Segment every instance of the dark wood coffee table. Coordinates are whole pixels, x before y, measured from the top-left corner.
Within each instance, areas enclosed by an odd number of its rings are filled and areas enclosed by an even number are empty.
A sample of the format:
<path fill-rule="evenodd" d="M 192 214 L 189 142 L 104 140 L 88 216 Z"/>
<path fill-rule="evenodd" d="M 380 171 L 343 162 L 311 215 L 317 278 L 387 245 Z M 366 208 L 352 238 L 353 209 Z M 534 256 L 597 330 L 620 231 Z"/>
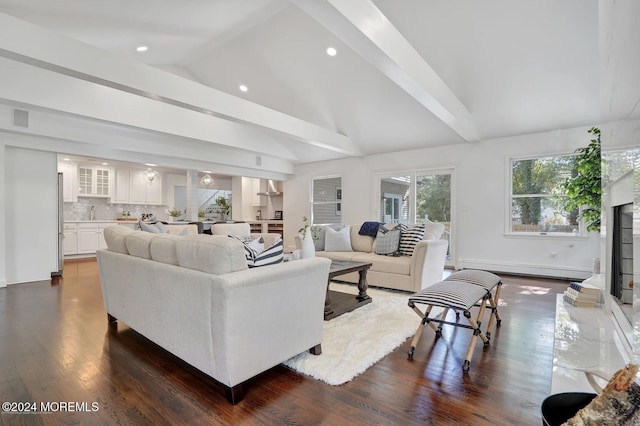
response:
<path fill-rule="evenodd" d="M 325 302 L 324 319 L 329 320 L 364 305 L 371 303 L 372 299 L 367 294 L 368 285 L 366 279 L 367 270 L 373 265 L 368 262 L 345 261 L 332 260 L 328 278 L 327 290 Z M 347 274 L 353 272 L 359 272 L 359 280 L 358 284 L 359 294 L 355 295 L 331 290 L 329 288 L 332 279 L 338 276 Z"/>

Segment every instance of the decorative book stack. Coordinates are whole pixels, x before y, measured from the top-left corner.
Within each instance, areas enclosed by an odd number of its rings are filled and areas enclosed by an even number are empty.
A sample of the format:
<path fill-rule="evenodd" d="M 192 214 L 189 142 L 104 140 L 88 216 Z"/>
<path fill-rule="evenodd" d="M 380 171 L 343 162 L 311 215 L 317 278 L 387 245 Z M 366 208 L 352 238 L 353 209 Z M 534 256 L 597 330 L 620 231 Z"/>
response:
<path fill-rule="evenodd" d="M 595 307 L 600 300 L 600 288 L 589 284 L 572 282 L 569 287 L 564 293 L 564 301 L 572 306 L 581 307 Z"/>

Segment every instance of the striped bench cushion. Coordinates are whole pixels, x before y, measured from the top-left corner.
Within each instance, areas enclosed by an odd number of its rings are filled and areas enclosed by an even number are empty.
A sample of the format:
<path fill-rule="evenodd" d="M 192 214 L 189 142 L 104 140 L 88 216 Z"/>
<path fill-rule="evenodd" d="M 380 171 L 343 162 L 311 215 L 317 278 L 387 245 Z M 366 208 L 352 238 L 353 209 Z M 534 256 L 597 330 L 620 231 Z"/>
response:
<path fill-rule="evenodd" d="M 449 280 L 451 281 L 442 281 L 434 284 L 420 291 L 409 298 L 409 302 L 424 304 L 463 310 L 468 310 L 487 294 L 487 290 L 480 286 L 474 285 L 469 283 Z"/>
<path fill-rule="evenodd" d="M 481 270 L 464 270 L 455 272 L 445 279 L 445 281 L 454 281 L 465 282 L 481 286 L 488 290 L 492 290 L 495 286 L 501 282 L 501 278 L 493 273 Z"/>

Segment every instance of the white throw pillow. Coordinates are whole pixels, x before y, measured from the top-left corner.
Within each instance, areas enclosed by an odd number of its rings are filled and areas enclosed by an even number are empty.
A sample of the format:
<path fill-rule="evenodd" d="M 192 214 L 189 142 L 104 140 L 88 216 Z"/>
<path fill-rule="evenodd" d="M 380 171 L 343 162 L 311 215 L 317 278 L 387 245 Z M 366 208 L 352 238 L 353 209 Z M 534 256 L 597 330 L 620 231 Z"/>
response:
<path fill-rule="evenodd" d="M 353 252 L 351 245 L 350 238 L 350 226 L 346 226 L 338 231 L 336 231 L 329 227 L 326 227 L 325 234 L 325 251 L 344 252 Z"/>
<path fill-rule="evenodd" d="M 148 224 L 144 222 L 140 221 L 139 224 L 142 231 L 153 233 L 161 233 L 160 229 L 153 224 Z"/>
<path fill-rule="evenodd" d="M 321 226 L 313 225 L 312 228 L 312 236 L 314 227 L 315 231 L 316 238 L 314 241 L 315 251 L 325 251 L 325 233 L 326 233 L 325 229 L 329 227 L 337 231 L 345 227 L 340 223 L 330 224 Z"/>
<path fill-rule="evenodd" d="M 261 254 L 265 250 L 264 239 L 260 237 L 253 240 L 249 243 L 247 244 L 255 251 L 256 255 L 256 256 Z"/>

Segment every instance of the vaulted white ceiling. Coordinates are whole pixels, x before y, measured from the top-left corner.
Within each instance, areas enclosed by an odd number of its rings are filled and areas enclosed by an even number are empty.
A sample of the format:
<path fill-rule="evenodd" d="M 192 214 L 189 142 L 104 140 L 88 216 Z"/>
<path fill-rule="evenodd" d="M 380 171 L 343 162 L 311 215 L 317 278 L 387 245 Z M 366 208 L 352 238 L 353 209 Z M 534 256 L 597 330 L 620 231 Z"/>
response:
<path fill-rule="evenodd" d="M 598 0 L 589 0 L 211 0 L 57 0 L 0 0 L 0 55 L 33 71 L 6 71 L 10 66 L 0 67 L 5 82 L 16 81 L 15 88 L 0 85 L 0 101 L 30 106 L 51 114 L 62 111 L 69 116 L 171 136 L 207 147 L 277 158 L 292 164 L 452 144 L 472 143 L 484 139 L 599 123 Z M 132 107 L 125 117 L 88 102 L 64 100 L 72 88 L 76 100 L 86 96 Z M 19 80 L 34 85 L 28 78 L 49 84 L 40 97 L 23 95 Z M 272 167 L 288 174 L 287 168 L 275 161 Z M 147 53 L 135 52 L 138 45 L 149 46 Z M 330 46 L 338 50 L 332 58 L 325 51 Z M 238 90 L 240 83 L 249 87 L 246 93 Z"/>

